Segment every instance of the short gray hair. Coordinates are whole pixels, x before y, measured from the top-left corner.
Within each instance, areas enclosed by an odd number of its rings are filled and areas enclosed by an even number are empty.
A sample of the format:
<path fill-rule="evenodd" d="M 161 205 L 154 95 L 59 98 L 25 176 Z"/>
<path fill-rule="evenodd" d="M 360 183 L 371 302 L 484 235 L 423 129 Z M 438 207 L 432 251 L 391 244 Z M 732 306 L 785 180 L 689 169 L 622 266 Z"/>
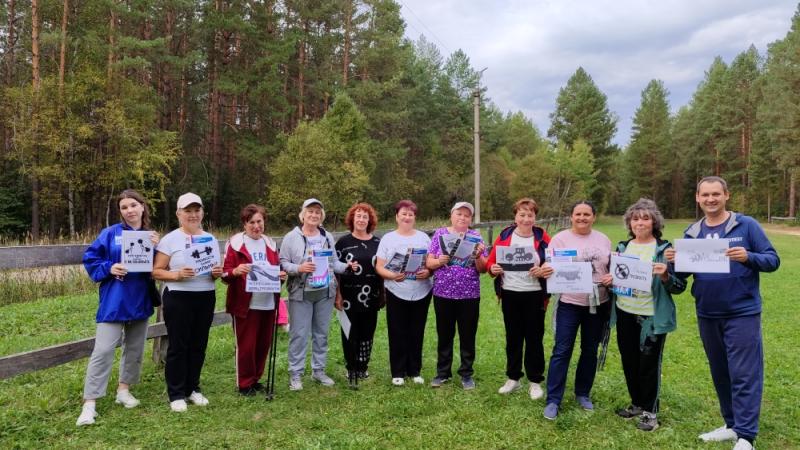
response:
<path fill-rule="evenodd" d="M 649 199 L 641 198 L 628 207 L 623 217 L 624 223 L 631 238 L 635 237 L 630 224 L 634 215 L 646 215 L 652 219 L 653 223 L 653 228 L 652 233 L 657 239 L 661 238 L 664 225 L 664 219 L 655 202 Z"/>
<path fill-rule="evenodd" d="M 304 223 L 304 216 L 307 210 L 311 207 L 316 206 L 320 208 L 321 210 L 321 217 L 320 224 L 325 221 L 326 215 L 324 208 L 322 208 L 322 205 L 318 203 L 314 203 L 314 204 L 307 206 L 309 207 L 302 208 L 298 215 L 301 224 Z"/>

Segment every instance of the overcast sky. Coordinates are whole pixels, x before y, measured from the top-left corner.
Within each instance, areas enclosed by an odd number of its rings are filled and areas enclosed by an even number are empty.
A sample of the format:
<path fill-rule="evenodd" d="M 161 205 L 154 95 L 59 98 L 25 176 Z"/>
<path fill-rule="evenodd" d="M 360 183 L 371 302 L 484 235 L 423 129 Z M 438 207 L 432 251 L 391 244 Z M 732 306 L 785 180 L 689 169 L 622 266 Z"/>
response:
<path fill-rule="evenodd" d="M 753 44 L 764 57 L 768 44 L 785 36 L 798 3 L 785 0 L 516 0 L 398 0 L 406 25 L 406 36 L 414 41 L 422 34 L 438 46 L 445 57 L 460 48 L 469 56 L 476 71 L 488 66 L 481 83 L 488 88 L 488 96 L 502 111 L 521 111 L 535 123 L 544 136 L 547 131 L 558 91 L 579 66 L 583 67 L 607 96 L 609 107 L 619 118 L 617 134 L 614 141 L 621 146 L 628 144 L 634 112 L 640 103 L 641 93 L 651 79 L 662 79 L 670 93 L 669 101 L 673 112 L 688 102 L 715 56 L 721 56 L 726 63 Z"/>

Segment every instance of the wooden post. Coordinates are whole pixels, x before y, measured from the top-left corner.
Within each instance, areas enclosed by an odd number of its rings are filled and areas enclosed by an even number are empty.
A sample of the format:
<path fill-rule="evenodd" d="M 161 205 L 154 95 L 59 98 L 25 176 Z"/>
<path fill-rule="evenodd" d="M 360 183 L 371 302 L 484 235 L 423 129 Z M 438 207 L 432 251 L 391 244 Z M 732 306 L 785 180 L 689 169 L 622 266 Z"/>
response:
<path fill-rule="evenodd" d="M 152 359 L 155 364 L 162 365 L 165 363 L 169 340 L 166 334 L 163 336 L 154 337 L 153 340 Z M 163 322 L 163 306 L 156 307 L 156 322 Z"/>

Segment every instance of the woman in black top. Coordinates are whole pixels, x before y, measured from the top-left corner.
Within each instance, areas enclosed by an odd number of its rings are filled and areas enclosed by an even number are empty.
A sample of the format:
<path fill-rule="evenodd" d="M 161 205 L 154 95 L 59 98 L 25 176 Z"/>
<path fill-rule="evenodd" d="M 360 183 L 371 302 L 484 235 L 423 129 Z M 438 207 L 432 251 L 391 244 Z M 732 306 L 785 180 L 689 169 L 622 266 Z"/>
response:
<path fill-rule="evenodd" d="M 351 323 L 350 336 L 349 340 L 342 329 L 342 344 L 350 383 L 355 384 L 359 379 L 368 378 L 368 368 L 377 321 L 378 310 L 383 307 L 383 280 L 375 271 L 375 258 L 380 239 L 372 234 L 377 224 L 376 212 L 372 206 L 366 203 L 357 203 L 350 208 L 346 215 L 345 222 L 351 233 L 339 239 L 335 246 L 338 258 L 345 263 L 356 262 L 356 265 L 339 276 L 338 291 L 335 306 L 338 310 L 344 310 Z"/>

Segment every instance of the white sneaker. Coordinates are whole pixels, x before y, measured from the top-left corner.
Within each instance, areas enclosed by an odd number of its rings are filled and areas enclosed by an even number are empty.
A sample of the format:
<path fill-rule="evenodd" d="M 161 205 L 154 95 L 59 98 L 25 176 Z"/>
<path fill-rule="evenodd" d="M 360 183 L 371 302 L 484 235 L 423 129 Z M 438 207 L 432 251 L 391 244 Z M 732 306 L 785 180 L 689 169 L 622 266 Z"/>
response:
<path fill-rule="evenodd" d="M 209 400 L 201 393 L 199 392 L 193 391 L 191 395 L 187 398 L 194 404 L 200 406 L 205 406 L 209 404 Z"/>
<path fill-rule="evenodd" d="M 753 450 L 753 445 L 745 439 L 739 438 L 736 444 L 733 448 L 733 450 Z"/>
<path fill-rule="evenodd" d="M 292 391 L 299 391 L 303 389 L 303 385 L 301 377 L 298 373 L 297 375 L 291 375 L 289 381 L 289 390 Z"/>
<path fill-rule="evenodd" d="M 89 403 L 84 403 L 81 414 L 79 416 L 76 422 L 76 426 L 90 425 L 95 423 L 95 419 L 98 415 L 95 409 L 95 402 Z"/>
<path fill-rule="evenodd" d="M 179 399 L 171 402 L 170 403 L 170 407 L 173 412 L 183 412 L 187 411 L 187 404 L 185 400 L 186 399 Z"/>
<path fill-rule="evenodd" d="M 140 401 L 130 394 L 129 390 L 123 390 L 121 391 L 117 391 L 116 398 L 115 402 L 118 404 L 122 404 L 125 408 L 133 408 L 139 405 Z"/>
<path fill-rule="evenodd" d="M 706 442 L 716 442 L 732 440 L 736 440 L 738 437 L 734 430 L 725 425 L 712 431 L 699 435 L 700 439 Z"/>
<path fill-rule="evenodd" d="M 544 395 L 543 389 L 541 387 L 539 383 L 531 382 L 530 384 L 529 391 L 529 395 L 532 400 L 537 400 L 543 397 Z"/>
<path fill-rule="evenodd" d="M 508 394 L 515 391 L 519 390 L 521 388 L 521 384 L 516 380 L 508 379 L 503 386 L 498 389 L 498 394 Z"/>
<path fill-rule="evenodd" d="M 420 376 L 416 376 L 411 380 L 416 384 L 424 384 L 425 382 L 424 378 Z"/>
<path fill-rule="evenodd" d="M 335 381 L 328 376 L 323 370 L 317 370 L 312 372 L 312 379 L 320 383 L 321 385 L 329 387 L 335 385 Z"/>
<path fill-rule="evenodd" d="M 401 386 L 405 384 L 404 378 L 400 377 L 394 377 L 396 378 L 392 378 L 392 384 L 396 386 Z"/>

